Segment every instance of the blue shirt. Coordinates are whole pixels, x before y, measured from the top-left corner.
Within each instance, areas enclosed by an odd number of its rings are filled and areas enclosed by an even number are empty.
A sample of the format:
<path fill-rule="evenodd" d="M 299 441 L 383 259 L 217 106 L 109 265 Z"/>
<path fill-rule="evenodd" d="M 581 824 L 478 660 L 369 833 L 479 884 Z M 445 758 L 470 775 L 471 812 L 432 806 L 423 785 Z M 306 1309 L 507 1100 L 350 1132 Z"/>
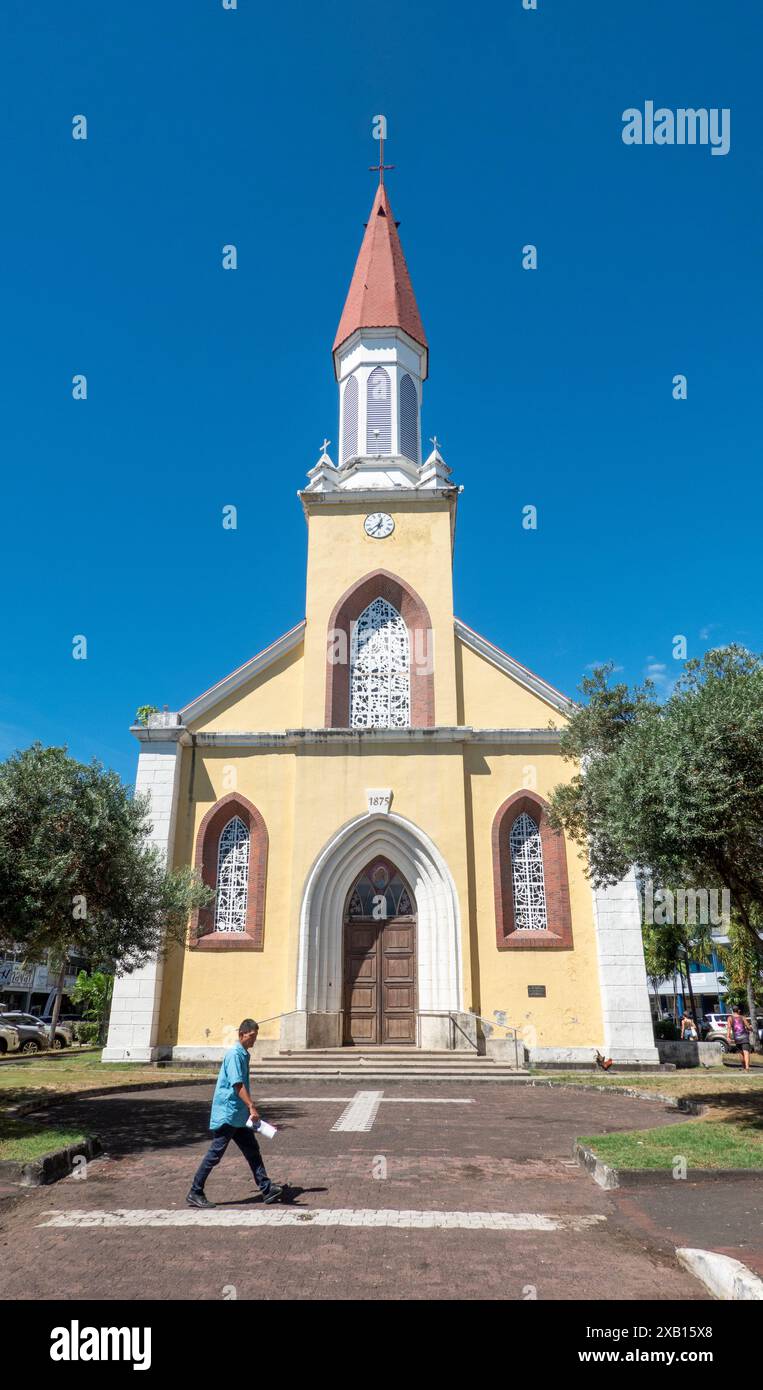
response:
<path fill-rule="evenodd" d="M 234 1089 L 234 1084 L 243 1083 L 249 1090 L 249 1054 L 239 1040 L 234 1047 L 227 1051 L 222 1062 L 213 1098 L 210 1119 L 210 1129 L 215 1130 L 227 1124 L 237 1127 L 244 1127 L 249 1117 L 249 1109 Z"/>

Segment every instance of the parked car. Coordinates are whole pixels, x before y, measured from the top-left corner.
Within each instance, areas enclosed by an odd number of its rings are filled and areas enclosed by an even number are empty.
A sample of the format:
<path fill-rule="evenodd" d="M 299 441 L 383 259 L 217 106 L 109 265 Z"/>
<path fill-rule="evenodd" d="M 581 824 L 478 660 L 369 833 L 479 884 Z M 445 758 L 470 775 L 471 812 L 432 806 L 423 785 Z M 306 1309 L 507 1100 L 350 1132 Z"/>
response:
<path fill-rule="evenodd" d="M 0 1055 L 18 1051 L 21 1043 L 19 1031 L 13 1024 L 3 1022 L 0 1016 Z"/>
<path fill-rule="evenodd" d="M 728 1014 L 711 1014 L 703 1015 L 701 1026 L 702 1041 L 721 1043 L 723 1050 L 727 1052 L 732 1050 L 727 1040 L 726 1033 L 726 1023 Z"/>
<path fill-rule="evenodd" d="M 57 1021 L 54 1046 L 57 1050 L 62 1047 L 71 1046 L 74 1040 L 74 1031 L 73 1024 L 67 1016 L 60 1017 Z M 53 1016 L 48 1014 L 41 1017 L 41 1021 L 49 1032 Z"/>
<path fill-rule="evenodd" d="M 20 1036 L 20 1049 L 22 1053 L 30 1054 L 45 1050 L 49 1047 L 49 1035 L 41 1019 L 33 1015 L 17 1012 L 13 1012 L 0 1015 L 0 1024 L 11 1024 L 17 1029 Z"/>
<path fill-rule="evenodd" d="M 724 1051 L 734 1051 L 733 1045 L 729 1044 L 727 1040 L 727 1021 L 730 1015 L 726 1014 L 707 1014 L 703 1016 L 702 1031 L 702 1037 L 704 1041 L 716 1041 L 721 1043 Z M 763 1018 L 758 1017 L 756 1021 L 759 1039 L 763 1042 Z"/>

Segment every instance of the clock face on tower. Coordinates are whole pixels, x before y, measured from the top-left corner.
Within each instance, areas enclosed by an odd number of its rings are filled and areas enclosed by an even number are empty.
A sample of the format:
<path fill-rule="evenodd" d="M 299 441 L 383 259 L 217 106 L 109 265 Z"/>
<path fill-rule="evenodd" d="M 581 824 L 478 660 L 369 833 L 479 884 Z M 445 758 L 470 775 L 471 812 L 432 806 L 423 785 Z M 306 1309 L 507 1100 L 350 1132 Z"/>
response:
<path fill-rule="evenodd" d="M 367 516 L 364 523 L 364 528 L 369 537 L 381 539 L 389 536 L 394 528 L 394 522 L 392 518 L 389 514 L 378 512 Z"/>

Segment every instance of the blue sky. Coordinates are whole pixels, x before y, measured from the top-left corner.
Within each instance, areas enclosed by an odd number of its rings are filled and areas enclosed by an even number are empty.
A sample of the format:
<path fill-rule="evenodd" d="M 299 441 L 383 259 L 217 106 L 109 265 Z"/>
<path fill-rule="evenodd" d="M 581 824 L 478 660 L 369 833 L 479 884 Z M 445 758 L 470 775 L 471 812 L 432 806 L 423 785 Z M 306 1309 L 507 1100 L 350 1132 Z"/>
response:
<path fill-rule="evenodd" d="M 761 651 L 760 582 L 760 60 L 763 14 L 757 0 L 539 1 L 535 12 L 512 0 L 469 8 L 448 0 L 389 0 L 383 7 L 243 0 L 230 12 L 217 0 L 5 1 L 0 35 L 6 192 L 0 444 L 3 465 L 6 608 L 0 705 L 0 755 L 37 738 L 101 760 L 132 780 L 137 749 L 127 730 L 139 703 L 180 707 L 304 616 L 305 524 L 296 494 L 325 434 L 336 440 L 337 401 L 329 351 L 373 194 L 371 117 L 388 116 L 388 186 L 432 351 L 423 418 L 462 485 L 455 576 L 457 615 L 568 693 L 592 662 L 611 658 L 635 681 L 652 665 L 664 690 L 680 671 L 671 639 L 684 633 L 690 656 L 732 639 Z M 625 147 L 621 112 L 650 100 L 664 107 L 730 107 L 731 150 L 719 158 L 706 147 Z M 221 270 L 221 247 L 236 243 L 240 268 Z M 72 401 L 74 373 L 88 375 L 88 401 Z M 521 248 L 538 245 L 539 270 L 522 270 Z M 238 506 L 238 531 L 221 529 L 222 506 Z M 88 141 L 71 139 L 72 116 L 87 115 Z M 72 660 L 74 634 L 88 637 L 88 660 Z M 521 528 L 524 505 L 538 507 L 538 531 Z M 688 376 L 688 400 L 672 399 L 675 374 Z"/>

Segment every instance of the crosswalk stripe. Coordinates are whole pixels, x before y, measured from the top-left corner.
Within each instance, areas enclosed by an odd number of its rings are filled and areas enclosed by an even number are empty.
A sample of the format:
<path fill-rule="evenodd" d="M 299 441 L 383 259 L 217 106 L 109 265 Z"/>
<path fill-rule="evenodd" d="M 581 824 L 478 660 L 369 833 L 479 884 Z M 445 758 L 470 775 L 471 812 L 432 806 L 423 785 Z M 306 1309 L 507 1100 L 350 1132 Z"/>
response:
<path fill-rule="evenodd" d="M 332 1127 L 332 1131 L 369 1132 L 373 1126 L 383 1095 L 383 1091 L 358 1091 Z"/>
<path fill-rule="evenodd" d="M 581 1232 L 592 1228 L 607 1220 L 602 1214 L 573 1215 L 497 1212 L 377 1209 L 311 1209 L 292 1207 L 273 1207 L 248 1209 L 217 1207 L 210 1209 L 138 1209 L 53 1211 L 39 1226 L 60 1228 L 215 1227 L 299 1226 L 332 1227 L 336 1226 L 411 1229 L 451 1229 L 547 1232 Z"/>

